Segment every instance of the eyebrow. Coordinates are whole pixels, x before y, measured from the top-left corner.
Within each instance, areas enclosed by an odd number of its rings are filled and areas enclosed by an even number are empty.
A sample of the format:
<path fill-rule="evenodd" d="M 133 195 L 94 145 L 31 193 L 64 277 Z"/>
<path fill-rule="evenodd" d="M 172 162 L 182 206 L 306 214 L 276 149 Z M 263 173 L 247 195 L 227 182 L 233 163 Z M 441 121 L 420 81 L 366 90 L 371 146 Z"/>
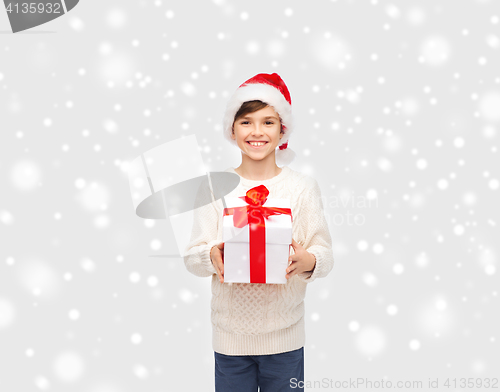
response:
<path fill-rule="evenodd" d="M 271 118 L 277 120 L 277 117 L 273 116 L 268 116 L 264 117 L 264 119 L 268 119 Z M 244 117 L 241 118 L 243 119 L 252 119 L 252 117 L 246 116 Z"/>

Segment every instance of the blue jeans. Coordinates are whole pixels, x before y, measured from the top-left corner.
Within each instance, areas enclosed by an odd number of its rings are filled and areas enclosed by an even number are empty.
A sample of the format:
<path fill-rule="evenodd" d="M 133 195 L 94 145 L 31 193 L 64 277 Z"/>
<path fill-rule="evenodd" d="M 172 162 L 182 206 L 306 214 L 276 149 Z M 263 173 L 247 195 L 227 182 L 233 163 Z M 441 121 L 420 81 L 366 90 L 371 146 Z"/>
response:
<path fill-rule="evenodd" d="M 304 347 L 299 349 L 287 352 L 269 355 L 240 355 L 236 356 L 226 355 L 214 352 L 215 360 L 215 392 L 257 392 L 259 387 L 261 392 L 304 391 L 304 389 L 299 387 L 299 380 L 303 386 L 304 376 Z"/>

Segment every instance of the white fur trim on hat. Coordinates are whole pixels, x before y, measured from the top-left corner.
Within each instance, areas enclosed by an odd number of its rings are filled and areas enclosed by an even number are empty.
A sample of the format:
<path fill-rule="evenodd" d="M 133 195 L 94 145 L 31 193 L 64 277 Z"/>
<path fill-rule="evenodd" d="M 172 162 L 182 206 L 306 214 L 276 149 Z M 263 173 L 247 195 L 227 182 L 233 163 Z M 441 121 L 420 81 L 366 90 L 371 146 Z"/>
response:
<path fill-rule="evenodd" d="M 281 145 L 287 142 L 291 133 L 293 132 L 293 119 L 291 110 L 291 106 L 280 91 L 276 88 L 270 85 L 263 83 L 254 83 L 240 86 L 235 92 L 228 102 L 223 120 L 223 127 L 224 135 L 232 144 L 237 145 L 236 141 L 231 138 L 232 128 L 234 121 L 234 117 L 244 102 L 256 100 L 260 100 L 273 107 L 280 117 L 283 126 L 285 127 L 284 134 L 281 139 L 280 144 Z M 282 153 L 290 148 L 276 152 Z"/>
<path fill-rule="evenodd" d="M 286 166 L 290 164 L 295 158 L 296 156 L 295 152 L 291 149 L 287 147 L 286 149 L 281 150 L 277 149 L 275 154 L 276 158 L 276 164 L 279 166 Z"/>

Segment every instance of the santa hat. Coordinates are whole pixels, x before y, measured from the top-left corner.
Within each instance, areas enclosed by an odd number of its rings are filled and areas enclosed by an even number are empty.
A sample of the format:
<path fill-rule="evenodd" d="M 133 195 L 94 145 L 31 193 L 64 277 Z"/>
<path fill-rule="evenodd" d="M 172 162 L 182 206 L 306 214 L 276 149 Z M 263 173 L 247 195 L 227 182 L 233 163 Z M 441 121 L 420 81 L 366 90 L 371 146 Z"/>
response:
<path fill-rule="evenodd" d="M 224 127 L 224 136 L 233 144 L 237 146 L 237 142 L 231 138 L 234 118 L 243 103 L 248 101 L 259 100 L 273 107 L 280 117 L 284 134 L 281 138 L 279 148 L 276 152 L 276 158 L 277 164 L 281 166 L 290 164 L 295 157 L 295 152 L 288 147 L 288 141 L 293 129 L 293 121 L 291 109 L 291 98 L 287 87 L 281 77 L 276 73 L 270 74 L 260 73 L 249 79 L 239 86 L 228 102 L 223 121 Z"/>

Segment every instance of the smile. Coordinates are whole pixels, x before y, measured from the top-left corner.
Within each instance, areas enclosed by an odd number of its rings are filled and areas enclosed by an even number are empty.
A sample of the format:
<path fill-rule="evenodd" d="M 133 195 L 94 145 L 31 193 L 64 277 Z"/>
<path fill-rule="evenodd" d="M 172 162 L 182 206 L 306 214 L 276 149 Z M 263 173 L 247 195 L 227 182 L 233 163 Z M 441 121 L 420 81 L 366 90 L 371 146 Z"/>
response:
<path fill-rule="evenodd" d="M 246 143 L 250 145 L 253 148 L 257 149 L 261 148 L 267 144 L 267 142 L 265 142 L 251 143 L 247 141 Z"/>

